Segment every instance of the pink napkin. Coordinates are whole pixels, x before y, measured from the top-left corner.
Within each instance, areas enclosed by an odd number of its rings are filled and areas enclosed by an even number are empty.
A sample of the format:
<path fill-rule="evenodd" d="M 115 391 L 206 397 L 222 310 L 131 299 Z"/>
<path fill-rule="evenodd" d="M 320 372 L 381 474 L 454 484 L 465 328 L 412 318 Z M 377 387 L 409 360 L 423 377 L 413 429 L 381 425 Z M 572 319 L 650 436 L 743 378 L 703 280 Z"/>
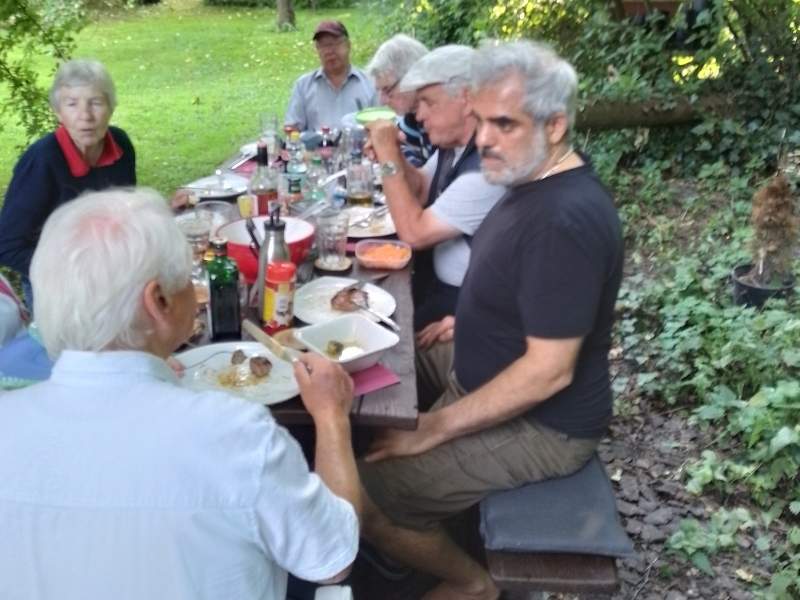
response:
<path fill-rule="evenodd" d="M 377 364 L 364 370 L 351 374 L 354 384 L 354 395 L 359 396 L 365 394 L 399 383 L 400 379 L 395 373 L 381 364 Z"/>
<path fill-rule="evenodd" d="M 236 173 L 243 176 L 248 177 L 256 170 L 257 164 L 255 160 L 250 160 L 237 167 L 234 171 Z"/>

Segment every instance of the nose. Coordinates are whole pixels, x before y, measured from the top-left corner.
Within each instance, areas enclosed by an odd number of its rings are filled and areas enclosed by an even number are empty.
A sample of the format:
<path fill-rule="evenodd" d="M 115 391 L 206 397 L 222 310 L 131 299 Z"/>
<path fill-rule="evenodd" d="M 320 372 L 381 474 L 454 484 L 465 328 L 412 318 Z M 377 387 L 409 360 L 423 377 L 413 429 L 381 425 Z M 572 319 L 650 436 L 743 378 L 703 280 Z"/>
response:
<path fill-rule="evenodd" d="M 494 145 L 494 137 L 489 123 L 485 122 L 482 122 L 478 124 L 476 132 L 475 144 L 479 149 L 490 148 Z"/>
<path fill-rule="evenodd" d="M 390 96 L 384 90 L 380 90 L 379 95 L 379 100 L 382 105 L 387 105 L 389 104 Z"/>
<path fill-rule="evenodd" d="M 427 115 L 427 111 L 424 107 L 424 103 L 420 103 L 416 109 L 415 116 L 417 121 L 421 123 L 424 128 Z"/>

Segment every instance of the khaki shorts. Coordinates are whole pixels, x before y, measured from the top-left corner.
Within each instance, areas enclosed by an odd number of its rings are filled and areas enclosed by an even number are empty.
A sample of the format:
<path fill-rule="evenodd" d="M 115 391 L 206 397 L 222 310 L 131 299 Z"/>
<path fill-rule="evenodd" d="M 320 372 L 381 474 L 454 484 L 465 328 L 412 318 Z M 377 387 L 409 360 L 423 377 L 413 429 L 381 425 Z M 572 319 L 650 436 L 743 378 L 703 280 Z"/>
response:
<path fill-rule="evenodd" d="M 596 449 L 600 439 L 575 439 L 525 417 L 518 417 L 494 427 L 444 443 L 421 455 L 384 460 L 377 463 L 359 462 L 358 466 L 363 485 L 372 501 L 397 525 L 418 530 L 430 529 L 441 521 L 470 507 L 492 492 L 511 489 L 530 482 L 567 475 L 576 471 L 587 462 Z M 456 401 L 466 393 L 455 379 L 452 369 L 452 343 L 436 345 L 432 350 L 418 353 L 418 373 L 432 385 L 444 385 L 444 391 L 432 407 L 432 412 Z"/>

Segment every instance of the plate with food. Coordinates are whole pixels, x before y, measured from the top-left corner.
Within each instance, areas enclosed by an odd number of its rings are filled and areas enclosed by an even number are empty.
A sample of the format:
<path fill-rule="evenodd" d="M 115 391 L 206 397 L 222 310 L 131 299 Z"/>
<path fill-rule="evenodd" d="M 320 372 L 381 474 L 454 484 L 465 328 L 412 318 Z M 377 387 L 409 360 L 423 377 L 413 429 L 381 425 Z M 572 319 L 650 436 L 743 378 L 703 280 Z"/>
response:
<path fill-rule="evenodd" d="M 297 318 L 309 324 L 323 323 L 350 313 L 357 312 L 374 321 L 379 319 L 360 309 L 360 305 L 364 304 L 376 312 L 388 317 L 393 314 L 396 308 L 396 300 L 389 292 L 371 283 L 356 286 L 360 281 L 350 278 L 326 276 L 311 281 L 297 290 L 294 301 L 294 313 Z"/>
<path fill-rule="evenodd" d="M 364 238 L 388 236 L 396 233 L 396 229 L 391 216 L 387 210 L 378 212 L 380 208 L 354 206 L 345 209 L 344 211 L 349 217 L 348 237 L 353 238 Z"/>
<path fill-rule="evenodd" d="M 181 386 L 197 391 L 224 391 L 261 404 L 270 405 L 287 400 L 299 394 L 299 390 L 291 364 L 276 357 L 264 346 L 256 342 L 223 342 L 194 348 L 180 353 L 175 356 L 186 368 L 181 380 Z"/>

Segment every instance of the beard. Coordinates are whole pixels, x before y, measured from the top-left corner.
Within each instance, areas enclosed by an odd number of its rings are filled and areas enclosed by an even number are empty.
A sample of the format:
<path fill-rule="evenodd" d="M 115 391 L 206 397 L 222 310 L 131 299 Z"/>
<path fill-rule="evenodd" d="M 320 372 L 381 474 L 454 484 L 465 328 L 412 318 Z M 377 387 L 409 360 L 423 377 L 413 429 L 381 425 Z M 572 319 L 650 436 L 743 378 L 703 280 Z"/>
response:
<path fill-rule="evenodd" d="M 533 138 L 530 145 L 516 164 L 511 164 L 506 161 L 505 157 L 487 149 L 481 149 L 481 156 L 494 158 L 503 161 L 504 165 L 500 170 L 490 170 L 481 165 L 481 170 L 484 177 L 490 184 L 509 186 L 519 184 L 532 179 L 533 173 L 537 172 L 545 163 L 549 157 L 547 141 L 543 126 L 536 126 L 533 132 Z"/>

